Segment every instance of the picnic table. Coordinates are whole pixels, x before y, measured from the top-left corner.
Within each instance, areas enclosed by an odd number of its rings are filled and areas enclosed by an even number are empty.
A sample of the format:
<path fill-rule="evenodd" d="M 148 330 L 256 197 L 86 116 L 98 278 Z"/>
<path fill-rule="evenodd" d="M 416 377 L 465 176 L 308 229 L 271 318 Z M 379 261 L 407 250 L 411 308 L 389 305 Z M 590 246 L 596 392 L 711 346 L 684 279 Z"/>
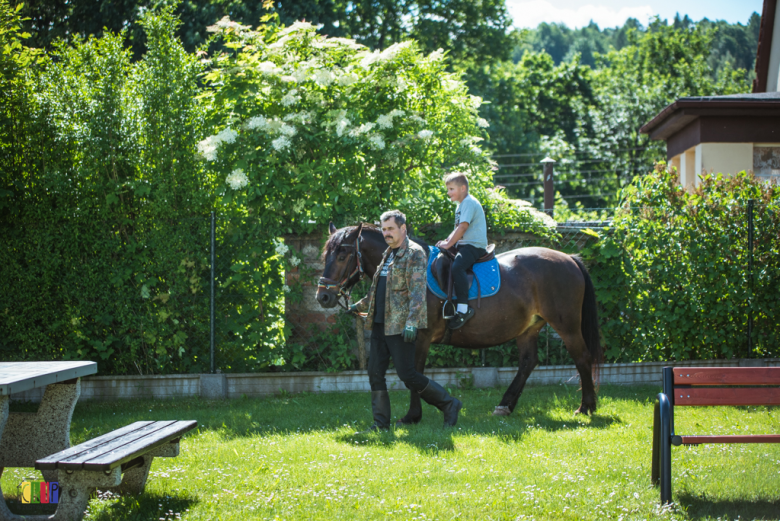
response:
<path fill-rule="evenodd" d="M 34 467 L 37 460 L 70 447 L 70 425 L 73 412 L 81 390 L 80 378 L 97 372 L 97 363 L 80 361 L 67 362 L 0 362 L 0 477 L 5 467 Z M 10 395 L 42 387 L 46 387 L 37 412 L 9 412 Z M 0 488 L 0 519 L 16 517 L 8 512 Z M 42 470 L 45 481 L 58 482 L 58 470 Z"/>

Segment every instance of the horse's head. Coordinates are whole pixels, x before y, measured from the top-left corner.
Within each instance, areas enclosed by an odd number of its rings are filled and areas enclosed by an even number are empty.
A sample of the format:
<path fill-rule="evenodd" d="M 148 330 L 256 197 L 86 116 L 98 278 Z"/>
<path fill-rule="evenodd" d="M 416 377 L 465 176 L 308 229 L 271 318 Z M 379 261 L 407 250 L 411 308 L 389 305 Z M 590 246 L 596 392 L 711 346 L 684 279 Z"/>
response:
<path fill-rule="evenodd" d="M 361 244 L 362 240 L 361 234 L 364 224 L 337 229 L 331 221 L 329 225 L 330 236 L 323 250 L 324 271 L 319 281 L 316 299 L 323 308 L 334 308 L 342 296 L 348 297 L 351 289 L 361 278 L 364 270 L 362 260 Z"/>

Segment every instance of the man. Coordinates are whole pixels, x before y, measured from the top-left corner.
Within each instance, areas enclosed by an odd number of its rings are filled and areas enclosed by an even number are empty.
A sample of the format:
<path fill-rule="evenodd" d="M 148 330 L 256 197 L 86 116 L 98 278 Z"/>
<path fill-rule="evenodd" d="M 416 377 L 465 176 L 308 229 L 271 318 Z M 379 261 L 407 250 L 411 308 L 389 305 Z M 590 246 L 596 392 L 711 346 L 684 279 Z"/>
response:
<path fill-rule="evenodd" d="M 438 384 L 417 371 L 414 366 L 415 356 L 415 342 L 418 330 L 427 328 L 426 277 L 427 258 L 423 248 L 408 239 L 405 215 L 396 209 L 381 215 L 381 227 L 388 247 L 377 270 L 367 296 L 349 308 L 352 313 L 366 311 L 365 328 L 372 331 L 370 345 L 368 368 L 374 424 L 364 433 L 390 428 L 390 402 L 385 377 L 391 358 L 399 377 L 410 390 L 418 392 L 423 400 L 443 411 L 445 426 L 455 426 L 462 403 Z"/>

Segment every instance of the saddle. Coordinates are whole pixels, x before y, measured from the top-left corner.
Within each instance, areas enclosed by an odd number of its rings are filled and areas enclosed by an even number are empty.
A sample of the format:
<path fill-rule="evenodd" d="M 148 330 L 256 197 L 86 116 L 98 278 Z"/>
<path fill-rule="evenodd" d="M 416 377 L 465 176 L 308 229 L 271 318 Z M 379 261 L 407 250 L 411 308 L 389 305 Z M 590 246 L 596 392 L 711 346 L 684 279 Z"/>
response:
<path fill-rule="evenodd" d="M 445 309 L 448 302 L 454 307 L 452 303 L 454 288 L 451 269 L 452 263 L 458 251 L 456 246 L 454 246 L 447 250 L 440 250 L 439 254 L 433 261 L 431 267 L 431 272 L 436 279 L 438 284 L 446 293 Z M 477 284 L 477 307 L 481 308 L 481 290 L 479 278 L 475 276 L 473 268 L 470 268 L 466 271 L 469 288 L 475 280 Z M 475 264 L 491 261 L 495 258 L 495 244 L 490 244 L 487 248 L 487 254 L 476 260 Z M 446 311 L 445 318 L 447 318 Z"/>

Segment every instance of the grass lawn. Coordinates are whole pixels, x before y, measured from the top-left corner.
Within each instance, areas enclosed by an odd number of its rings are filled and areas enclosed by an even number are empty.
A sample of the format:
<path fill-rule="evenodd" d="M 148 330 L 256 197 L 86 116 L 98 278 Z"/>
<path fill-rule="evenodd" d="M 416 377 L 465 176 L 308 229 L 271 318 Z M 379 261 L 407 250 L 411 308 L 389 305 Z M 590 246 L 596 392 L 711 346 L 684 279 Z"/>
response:
<path fill-rule="evenodd" d="M 73 417 L 71 439 L 74 445 L 137 420 L 197 419 L 200 428 L 183 439 L 179 458 L 156 458 L 143 496 L 92 500 L 87 518 L 92 520 L 401 519 L 632 519 L 780 519 L 780 447 L 773 445 L 710 445 L 673 449 L 673 487 L 675 506 L 659 508 L 659 490 L 650 485 L 652 414 L 656 387 L 601 386 L 598 412 L 589 418 L 572 415 L 580 400 L 576 386 L 528 387 L 514 415 L 504 419 L 491 414 L 505 389 L 455 390 L 464 405 L 460 422 L 454 430 L 443 430 L 441 413 L 424 404 L 424 419 L 419 425 L 361 438 L 351 434 L 371 424 L 369 393 L 285 395 L 265 399 L 98 402 L 79 402 Z M 780 409 L 763 407 L 679 408 L 675 428 L 682 434 L 778 433 Z M 12 496 L 24 477 L 42 478 L 32 469 L 6 469 L 1 482 L 7 496 Z M 408 393 L 390 392 L 395 417 L 406 412 Z"/>

